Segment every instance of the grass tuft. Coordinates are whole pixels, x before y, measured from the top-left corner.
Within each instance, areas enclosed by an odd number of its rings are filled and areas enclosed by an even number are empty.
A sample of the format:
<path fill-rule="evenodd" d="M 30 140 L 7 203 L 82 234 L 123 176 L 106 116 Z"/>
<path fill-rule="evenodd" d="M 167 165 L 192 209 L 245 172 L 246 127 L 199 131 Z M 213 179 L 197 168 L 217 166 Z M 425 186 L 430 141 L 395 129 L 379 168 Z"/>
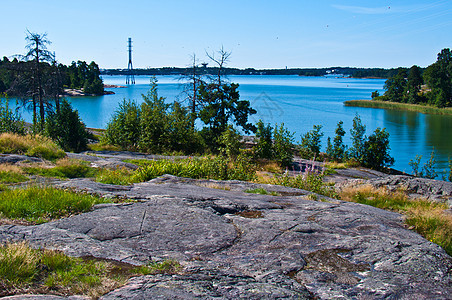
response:
<path fill-rule="evenodd" d="M 38 135 L 25 135 L 25 136 L 9 133 L 2 133 L 0 136 L 0 152 L 4 153 L 23 154 L 28 156 L 39 157 L 50 160 L 54 160 L 66 156 L 65 152 L 62 150 L 52 141 L 49 138 Z"/>
<path fill-rule="evenodd" d="M 50 220 L 68 216 L 74 214 L 85 212 L 91 209 L 94 204 L 107 202 L 109 200 L 89 195 L 69 192 L 50 187 L 45 187 L 31 186 L 24 189 L 16 189 L 6 190 L 0 193 L 0 216 L 11 219 L 21 219 L 35 223 L 42 223 Z"/>
<path fill-rule="evenodd" d="M 9 164 L 0 164 L 0 184 L 17 183 L 24 182 L 28 180 L 28 177 L 24 176 L 21 168 L 17 166 Z"/>
<path fill-rule="evenodd" d="M 407 216 L 406 221 L 408 225 L 413 226 L 416 231 L 427 239 L 443 247 L 448 254 L 452 256 L 452 216 L 445 211 L 449 208 L 447 204 L 429 201 L 424 199 L 411 199 L 401 191 L 391 192 L 384 188 L 375 188 L 370 185 L 363 185 L 358 187 L 346 188 L 340 192 L 341 199 L 345 200 L 373 206 L 378 208 L 400 212 Z"/>
<path fill-rule="evenodd" d="M 258 194 L 267 195 L 278 196 L 279 194 L 277 192 L 273 191 L 270 192 L 262 188 L 257 188 L 255 189 L 250 189 L 245 191 L 245 193 L 249 193 Z"/>
<path fill-rule="evenodd" d="M 38 175 L 46 177 L 67 178 L 80 178 L 91 177 L 95 176 L 96 170 L 90 167 L 88 162 L 83 161 L 81 160 L 64 158 L 56 161 L 56 167 L 50 167 L 37 165 L 37 166 L 24 167 L 24 171 L 32 175 Z"/>

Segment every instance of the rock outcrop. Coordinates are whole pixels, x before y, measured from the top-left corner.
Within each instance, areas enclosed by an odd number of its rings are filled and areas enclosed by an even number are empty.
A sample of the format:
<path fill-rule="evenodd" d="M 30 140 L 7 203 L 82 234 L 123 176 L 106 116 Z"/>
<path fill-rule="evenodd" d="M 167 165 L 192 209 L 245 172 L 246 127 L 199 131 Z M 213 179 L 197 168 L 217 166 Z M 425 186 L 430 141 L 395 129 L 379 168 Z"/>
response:
<path fill-rule="evenodd" d="M 139 264 L 171 258 L 178 260 L 185 268 L 179 275 L 152 275 L 133 278 L 126 285 L 103 296 L 102 299 L 287 299 L 339 298 L 348 299 L 448 299 L 452 293 L 452 258 L 439 246 L 426 240 L 418 234 L 405 228 L 402 215 L 367 206 L 319 196 L 320 201 L 312 201 L 308 191 L 234 181 L 203 181 L 166 176 L 149 182 L 125 186 L 118 186 L 96 183 L 88 179 L 77 179 L 54 183 L 60 187 L 93 193 L 106 197 L 126 198 L 133 201 L 127 203 L 98 205 L 90 212 L 36 226 L 0 225 L 0 242 L 28 240 L 32 246 L 59 249 L 72 256 L 91 256 L 135 264 Z M 276 191 L 284 196 L 257 195 L 242 192 L 258 187 Z"/>

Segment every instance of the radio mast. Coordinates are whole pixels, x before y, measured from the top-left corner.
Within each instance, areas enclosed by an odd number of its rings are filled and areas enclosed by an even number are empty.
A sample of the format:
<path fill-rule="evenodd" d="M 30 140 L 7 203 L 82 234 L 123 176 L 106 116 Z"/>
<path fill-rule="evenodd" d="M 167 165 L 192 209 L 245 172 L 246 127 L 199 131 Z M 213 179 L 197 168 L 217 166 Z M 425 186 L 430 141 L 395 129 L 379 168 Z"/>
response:
<path fill-rule="evenodd" d="M 134 72 L 132 62 L 132 39 L 130 38 L 128 38 L 128 48 L 129 58 L 127 74 L 126 79 L 126 83 L 127 85 L 131 84 L 135 84 Z"/>

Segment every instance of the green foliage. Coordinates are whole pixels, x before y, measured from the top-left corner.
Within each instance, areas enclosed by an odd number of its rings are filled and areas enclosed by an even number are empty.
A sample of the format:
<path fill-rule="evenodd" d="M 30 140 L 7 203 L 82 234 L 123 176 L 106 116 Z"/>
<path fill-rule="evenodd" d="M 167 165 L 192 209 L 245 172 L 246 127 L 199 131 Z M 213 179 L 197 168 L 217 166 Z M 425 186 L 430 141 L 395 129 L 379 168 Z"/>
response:
<path fill-rule="evenodd" d="M 9 105 L 8 99 L 7 95 L 1 95 L 0 93 L 0 98 L 5 96 L 5 106 L 0 99 L 0 133 L 6 132 L 20 134 L 22 135 L 25 134 L 24 122 L 21 118 L 20 114 L 18 112 L 14 113 L 10 110 Z"/>
<path fill-rule="evenodd" d="M 262 120 L 259 120 L 257 124 L 256 139 L 256 144 L 253 149 L 256 158 L 272 159 L 274 155 L 272 136 L 273 127 L 269 124 L 265 125 Z"/>
<path fill-rule="evenodd" d="M 132 177 L 135 182 L 140 182 L 147 181 L 165 174 L 170 174 L 175 176 L 192 178 L 199 179 L 197 178 L 224 180 L 239 180 L 250 181 L 254 179 L 256 175 L 256 167 L 252 164 L 251 159 L 243 154 L 242 154 L 235 158 L 227 158 L 223 156 L 212 157 L 192 158 L 176 161 L 166 160 L 150 161 L 144 166 L 137 170 L 136 174 Z"/>
<path fill-rule="evenodd" d="M 410 68 L 407 80 L 406 90 L 405 94 L 406 100 L 405 102 L 412 103 L 416 103 L 421 102 L 421 98 L 419 94 L 421 87 L 423 83 L 423 79 L 421 73 L 421 68 L 415 65 L 414 65 Z"/>
<path fill-rule="evenodd" d="M 91 62 L 89 65 L 84 61 L 79 61 L 77 62 L 73 62 L 69 67 L 63 66 L 62 71 L 64 74 L 64 85 L 71 88 L 76 89 L 83 89 L 85 93 L 92 94 L 101 95 L 104 93 L 104 89 L 102 80 L 100 77 L 100 71 L 98 66 L 95 62 Z"/>
<path fill-rule="evenodd" d="M 274 140 L 273 148 L 274 158 L 281 166 L 286 167 L 291 165 L 293 161 L 293 157 L 294 153 L 293 146 L 294 140 L 293 135 L 288 129 L 284 127 L 284 122 L 279 126 L 276 124 L 273 132 Z"/>
<path fill-rule="evenodd" d="M 135 151 L 137 150 L 154 153 L 162 153 L 172 151 L 181 151 L 187 153 L 193 153 L 199 151 L 201 144 L 199 136 L 193 128 L 192 123 L 191 115 L 188 110 L 175 101 L 172 105 L 165 103 L 165 98 L 158 96 L 156 78 L 151 80 L 151 87 L 146 96 L 142 95 L 144 102 L 139 106 L 134 102 L 124 100 L 119 107 L 108 124 L 103 138 L 101 142 L 104 144 L 110 144 L 119 146 L 123 149 Z"/>
<path fill-rule="evenodd" d="M 46 120 L 45 129 L 46 134 L 58 144 L 62 148 L 66 151 L 80 152 L 87 149 L 88 135 L 85 125 L 81 120 L 78 114 L 78 111 L 73 109 L 70 103 L 65 99 L 63 99 L 60 104 L 60 109 L 56 112 L 49 113 Z"/>
<path fill-rule="evenodd" d="M 28 180 L 28 177 L 18 173 L 10 172 L 0 171 L 0 183 L 17 183 L 24 182 Z"/>
<path fill-rule="evenodd" d="M 428 86 L 431 90 L 428 96 L 430 103 L 435 105 L 439 107 L 445 107 L 452 106 L 452 53 L 449 48 L 446 48 L 441 50 L 441 51 L 438 55 L 437 61 L 431 65 L 425 70 L 424 75 L 424 80 Z"/>
<path fill-rule="evenodd" d="M 352 145 L 349 151 L 349 157 L 354 159 L 357 161 L 361 162 L 363 158 L 365 149 L 364 148 L 364 144 L 366 139 L 365 135 L 366 127 L 362 122 L 360 117 L 357 113 L 353 120 L 353 125 L 351 130 L 350 131 L 352 143 Z"/>
<path fill-rule="evenodd" d="M 333 143 L 331 146 L 330 138 L 328 138 L 328 144 L 326 153 L 329 158 L 335 161 L 340 162 L 346 159 L 346 147 L 343 142 L 343 138 L 346 132 L 343 128 L 343 122 L 339 121 L 336 128 L 335 133 L 336 134 L 333 141 Z"/>
<path fill-rule="evenodd" d="M 0 194 L 0 212 L 4 217 L 12 219 L 24 219 L 28 221 L 39 223 L 45 222 L 49 220 L 59 218 L 73 214 L 88 211 L 95 204 L 104 202 L 107 200 L 89 195 L 78 194 L 56 189 L 51 187 L 42 187 L 32 186 L 25 189 L 15 189 L 4 191 Z"/>
<path fill-rule="evenodd" d="M 66 178 L 82 178 L 94 176 L 95 170 L 89 166 L 87 162 L 82 161 L 78 160 L 70 160 L 64 159 L 57 162 L 57 166 L 52 168 L 44 167 L 25 167 L 23 168 L 28 174 L 44 176 L 45 177 L 53 177 L 65 179 Z"/>
<path fill-rule="evenodd" d="M 395 75 L 386 80 L 384 87 L 386 91 L 384 95 L 391 101 L 396 102 L 403 102 L 404 100 L 405 93 L 406 89 L 406 69 L 404 68 L 399 68 L 398 73 Z"/>
<path fill-rule="evenodd" d="M 228 157 L 237 157 L 240 153 L 240 149 L 242 145 L 241 138 L 241 136 L 230 124 L 224 132 L 223 132 L 219 138 L 218 143 L 220 146 L 219 150 L 221 154 L 225 155 Z"/>
<path fill-rule="evenodd" d="M 378 90 L 374 91 L 373 91 L 371 95 L 372 100 L 373 99 L 379 97 L 380 95 L 378 91 Z"/>
<path fill-rule="evenodd" d="M 296 188 L 305 190 L 322 195 L 333 198 L 337 198 L 337 193 L 329 186 L 324 183 L 323 180 L 324 175 L 313 173 L 308 172 L 295 176 L 291 176 L 286 173 L 280 176 L 276 176 L 272 179 L 271 183 L 273 184 Z"/>
<path fill-rule="evenodd" d="M 321 130 L 323 126 L 321 125 L 314 125 L 312 130 L 301 136 L 301 148 L 305 150 L 306 150 L 307 154 L 309 157 L 307 158 L 318 157 L 320 152 L 321 146 L 321 138 L 325 135 L 321 131 Z"/>
<path fill-rule="evenodd" d="M 204 128 L 202 133 L 207 145 L 214 149 L 218 148 L 216 144 L 217 139 L 226 129 L 230 122 L 243 129 L 245 133 L 254 132 L 256 129 L 254 125 L 248 122 L 248 117 L 257 112 L 250 106 L 250 102 L 246 100 L 241 100 L 237 89 L 239 85 L 234 83 L 228 84 L 211 83 L 209 84 L 201 84 L 199 88 L 199 99 L 202 108 L 199 112 L 199 116 L 201 120 L 207 127 Z"/>
<path fill-rule="evenodd" d="M 109 169 L 103 169 L 99 170 L 96 174 L 96 181 L 102 183 L 106 184 L 123 185 L 128 185 L 134 183 L 133 174 L 134 176 L 134 171 L 130 170 L 126 168 L 118 168 L 113 170 Z"/>
<path fill-rule="evenodd" d="M 419 171 L 419 167 L 422 157 L 422 155 L 416 155 L 416 157 L 415 158 L 410 160 L 408 164 L 412 167 L 413 171 L 413 175 L 417 177 L 423 177 L 423 173 L 422 169 L 420 170 Z"/>
<path fill-rule="evenodd" d="M 389 133 L 384 129 L 377 128 L 373 134 L 369 136 L 367 141 L 364 144 L 364 150 L 365 150 L 362 162 L 364 166 L 374 169 L 380 170 L 386 167 L 391 166 L 394 162 L 394 158 L 390 156 L 389 151 L 390 151 L 389 140 Z"/>
<path fill-rule="evenodd" d="M 430 179 L 432 179 L 436 178 L 437 174 L 434 168 L 436 162 L 434 154 L 434 150 L 432 150 L 429 160 L 424 164 L 423 168 L 424 172 L 423 173 L 423 177 Z"/>
<path fill-rule="evenodd" d="M 124 99 L 119 105 L 119 108 L 115 112 L 108 124 L 105 132 L 101 140 L 102 143 L 115 145 L 119 146 L 123 149 L 130 150 L 137 150 L 141 132 L 140 123 L 140 117 L 141 111 L 136 102 Z"/>

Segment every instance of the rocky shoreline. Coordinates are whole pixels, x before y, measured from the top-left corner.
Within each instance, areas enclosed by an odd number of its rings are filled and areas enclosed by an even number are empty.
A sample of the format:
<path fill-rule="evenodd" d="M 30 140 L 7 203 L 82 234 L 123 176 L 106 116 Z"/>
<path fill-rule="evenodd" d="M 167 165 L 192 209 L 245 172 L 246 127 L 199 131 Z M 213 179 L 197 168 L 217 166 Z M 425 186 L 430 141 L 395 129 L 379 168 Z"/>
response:
<path fill-rule="evenodd" d="M 126 186 L 102 184 L 89 179 L 78 179 L 51 181 L 47 182 L 58 187 L 113 198 L 129 199 L 128 203 L 96 205 L 90 212 L 39 225 L 0 225 L 0 242 L 27 240 L 32 247 L 60 250 L 69 255 L 79 257 L 94 257 L 138 265 L 152 261 L 156 262 L 171 258 L 181 263 L 184 270 L 175 275 L 149 275 L 132 278 L 126 285 L 105 295 L 100 299 L 333 299 L 448 299 L 452 293 L 452 258 L 440 247 L 407 228 L 402 215 L 368 206 L 329 198 L 324 196 L 312 197 L 312 192 L 287 187 L 235 181 L 196 180 L 166 175 L 150 181 Z M 414 195 L 421 195 L 433 200 L 452 202 L 452 183 L 395 175 L 380 174 L 363 169 L 355 169 L 346 174 L 336 174 L 342 186 L 349 184 L 368 184 L 391 187 L 405 186 Z M 81 154 L 67 154 L 71 157 L 86 160 L 99 167 L 117 167 L 136 168 L 134 164 L 123 163 L 125 158 L 146 156 L 127 152 L 102 152 Z M 250 194 L 243 191 L 258 188 L 277 192 L 278 196 Z M 19 162 L 25 157 L 2 155 L 0 161 Z M 361 179 L 351 179 L 359 172 Z M 51 299 L 70 299 L 56 296 Z M 14 299 L 28 299 L 22 295 Z"/>

